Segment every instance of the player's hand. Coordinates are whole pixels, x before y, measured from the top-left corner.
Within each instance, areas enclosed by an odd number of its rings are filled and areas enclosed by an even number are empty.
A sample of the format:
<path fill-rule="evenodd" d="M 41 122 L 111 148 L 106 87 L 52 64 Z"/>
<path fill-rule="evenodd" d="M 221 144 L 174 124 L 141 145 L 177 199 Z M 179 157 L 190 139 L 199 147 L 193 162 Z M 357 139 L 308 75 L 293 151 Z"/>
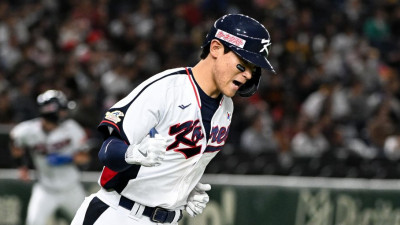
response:
<path fill-rule="evenodd" d="M 167 146 L 167 143 L 165 138 L 158 134 L 155 134 L 153 138 L 148 135 L 142 140 L 142 142 L 136 145 L 130 145 L 127 150 L 125 154 L 125 161 L 129 164 L 139 164 L 147 167 L 158 166 L 160 165 L 164 158 Z"/>
<path fill-rule="evenodd" d="M 211 186 L 210 184 L 206 184 L 198 183 L 189 195 L 186 207 L 186 210 L 191 217 L 194 217 L 202 213 L 206 205 L 209 201 L 209 197 L 206 191 L 210 191 L 211 190 Z"/>
<path fill-rule="evenodd" d="M 25 182 L 30 181 L 30 178 L 29 171 L 28 167 L 24 166 L 22 168 L 21 166 L 18 170 L 18 174 L 19 178 L 20 179 Z"/>

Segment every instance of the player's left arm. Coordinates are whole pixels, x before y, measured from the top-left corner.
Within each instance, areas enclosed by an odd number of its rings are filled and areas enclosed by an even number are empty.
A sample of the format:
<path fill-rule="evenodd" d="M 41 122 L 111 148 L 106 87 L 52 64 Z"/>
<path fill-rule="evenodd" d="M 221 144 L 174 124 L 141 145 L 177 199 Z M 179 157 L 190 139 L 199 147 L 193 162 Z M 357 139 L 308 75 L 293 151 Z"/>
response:
<path fill-rule="evenodd" d="M 87 165 L 90 161 L 90 144 L 88 143 L 88 139 L 87 135 L 85 131 L 82 132 L 84 132 L 81 136 L 78 142 L 78 146 L 76 151 L 74 152 L 73 157 L 73 161 L 76 165 L 81 166 Z"/>
<path fill-rule="evenodd" d="M 78 125 L 79 124 L 75 123 L 71 123 L 70 130 L 69 129 L 71 140 L 71 150 L 67 152 L 51 153 L 47 155 L 47 161 L 50 165 L 55 166 L 59 166 L 69 164 L 75 164 L 81 166 L 87 165 L 90 161 L 89 149 L 88 141 L 86 133 L 83 128 Z"/>
<path fill-rule="evenodd" d="M 90 157 L 87 151 L 78 151 L 73 154 L 52 153 L 48 155 L 47 156 L 47 161 L 50 165 L 54 166 L 58 166 L 75 163 L 77 165 L 81 166 L 85 165 L 90 161 Z"/>
<path fill-rule="evenodd" d="M 75 153 L 73 157 L 73 159 L 74 163 L 80 166 L 88 164 L 90 161 L 90 156 L 88 152 L 86 151 L 80 151 L 76 153 Z"/>
<path fill-rule="evenodd" d="M 190 216 L 194 217 L 202 213 L 206 206 L 206 205 L 209 201 L 209 197 L 206 191 L 210 191 L 211 190 L 211 186 L 210 184 L 206 184 L 198 183 L 189 195 L 185 209 L 188 213 Z"/>

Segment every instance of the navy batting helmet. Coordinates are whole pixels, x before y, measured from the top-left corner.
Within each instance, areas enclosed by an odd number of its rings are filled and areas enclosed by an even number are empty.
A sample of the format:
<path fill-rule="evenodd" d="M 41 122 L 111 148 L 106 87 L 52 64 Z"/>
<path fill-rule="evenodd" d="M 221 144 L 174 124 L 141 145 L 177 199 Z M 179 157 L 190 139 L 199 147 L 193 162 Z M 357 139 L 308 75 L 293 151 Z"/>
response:
<path fill-rule="evenodd" d="M 68 103 L 69 103 L 65 95 L 62 91 L 56 90 L 48 90 L 38 96 L 37 98 L 37 102 L 39 106 L 40 115 L 44 118 L 51 121 L 57 122 L 59 118 L 58 113 L 60 110 L 64 110 L 68 109 Z"/>
<path fill-rule="evenodd" d="M 274 73 L 276 73 L 267 58 L 270 50 L 271 42 L 269 33 L 265 27 L 256 20 L 248 16 L 240 14 L 228 14 L 218 19 L 211 28 L 202 47 L 207 46 L 213 39 L 217 39 L 227 46 L 241 58 L 258 67 L 254 73 L 252 79 L 240 88 L 238 92 L 241 96 L 248 97 L 252 95 L 257 91 L 261 74 L 261 68 L 263 68 Z"/>

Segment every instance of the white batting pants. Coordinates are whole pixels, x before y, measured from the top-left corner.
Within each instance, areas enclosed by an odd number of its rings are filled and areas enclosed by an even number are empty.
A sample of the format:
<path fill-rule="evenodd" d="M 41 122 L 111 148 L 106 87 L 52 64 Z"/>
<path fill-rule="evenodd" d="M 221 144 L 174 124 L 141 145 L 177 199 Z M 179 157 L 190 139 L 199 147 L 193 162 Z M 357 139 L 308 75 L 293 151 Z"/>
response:
<path fill-rule="evenodd" d="M 26 225 L 45 225 L 50 217 L 58 208 L 64 210 L 71 219 L 82 202 L 85 196 L 84 188 L 79 184 L 73 186 L 68 190 L 56 192 L 57 191 L 51 191 L 45 188 L 39 184 L 35 184 L 33 187 L 32 192 L 29 203 L 26 221 Z"/>
<path fill-rule="evenodd" d="M 141 214 L 143 212 L 144 206 L 139 204 L 131 210 L 128 210 L 118 205 L 120 196 L 112 192 L 107 192 L 102 189 L 96 193 L 91 195 L 85 199 L 81 206 L 78 210 L 71 224 L 72 225 L 108 225 L 112 224 L 125 225 L 161 225 L 161 223 L 154 222 L 150 220 L 150 218 Z M 91 207 L 94 207 L 93 202 L 97 202 L 96 206 L 98 211 L 99 208 L 103 208 L 102 213 L 100 214 L 91 212 L 89 205 L 92 204 Z M 171 223 L 163 223 L 165 224 L 178 225 L 178 222 L 173 222 Z"/>

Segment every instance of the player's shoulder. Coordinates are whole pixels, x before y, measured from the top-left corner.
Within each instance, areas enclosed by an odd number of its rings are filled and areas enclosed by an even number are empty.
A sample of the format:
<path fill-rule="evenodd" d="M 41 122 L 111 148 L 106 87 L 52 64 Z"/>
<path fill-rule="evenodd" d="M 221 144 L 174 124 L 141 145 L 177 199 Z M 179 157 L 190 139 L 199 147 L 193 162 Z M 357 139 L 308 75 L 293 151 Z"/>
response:
<path fill-rule="evenodd" d="M 11 129 L 10 133 L 13 135 L 19 135 L 29 133 L 34 133 L 41 129 L 41 119 L 39 118 L 36 118 L 24 121 L 23 121 L 17 124 Z"/>
<path fill-rule="evenodd" d="M 33 128 L 38 127 L 41 123 L 41 119 L 39 118 L 33 118 L 35 119 L 31 119 L 29 120 L 23 121 L 17 124 L 13 127 L 13 130 L 18 129 Z"/>
<path fill-rule="evenodd" d="M 187 68 L 183 67 L 177 67 L 179 68 L 174 68 L 165 70 L 154 75 L 150 78 L 157 79 L 161 79 L 159 78 L 165 79 L 163 78 L 168 78 L 172 79 L 181 77 L 183 75 L 187 75 Z"/>
<path fill-rule="evenodd" d="M 188 75 L 187 68 L 182 67 L 180 68 L 169 69 L 154 75 L 143 82 L 131 92 L 132 96 L 140 95 L 143 93 L 151 93 L 152 95 L 155 93 L 167 93 L 167 92 L 171 93 L 171 90 L 179 90 L 178 93 L 185 92 L 185 88 L 180 87 L 189 87 L 188 84 L 189 80 Z"/>
<path fill-rule="evenodd" d="M 84 129 L 81 125 L 80 123 L 79 123 L 75 120 L 71 118 L 69 118 L 65 120 L 59 125 L 59 129 L 66 132 L 66 136 L 67 135 L 75 137 L 82 137 L 86 136 L 86 133 Z"/>
<path fill-rule="evenodd" d="M 169 69 L 154 75 L 154 76 L 151 77 L 144 83 L 167 87 L 172 85 L 176 85 L 183 82 L 187 79 L 188 75 L 187 69 L 183 67 L 178 68 L 170 69 Z"/>
<path fill-rule="evenodd" d="M 64 127 L 78 129 L 83 129 L 81 125 L 78 122 L 71 118 L 67 118 L 69 119 L 64 120 L 60 125 Z"/>
<path fill-rule="evenodd" d="M 221 100 L 220 105 L 226 109 L 227 111 L 232 112 L 233 112 L 234 108 L 234 106 L 232 98 L 229 97 L 224 95 L 222 99 Z"/>

